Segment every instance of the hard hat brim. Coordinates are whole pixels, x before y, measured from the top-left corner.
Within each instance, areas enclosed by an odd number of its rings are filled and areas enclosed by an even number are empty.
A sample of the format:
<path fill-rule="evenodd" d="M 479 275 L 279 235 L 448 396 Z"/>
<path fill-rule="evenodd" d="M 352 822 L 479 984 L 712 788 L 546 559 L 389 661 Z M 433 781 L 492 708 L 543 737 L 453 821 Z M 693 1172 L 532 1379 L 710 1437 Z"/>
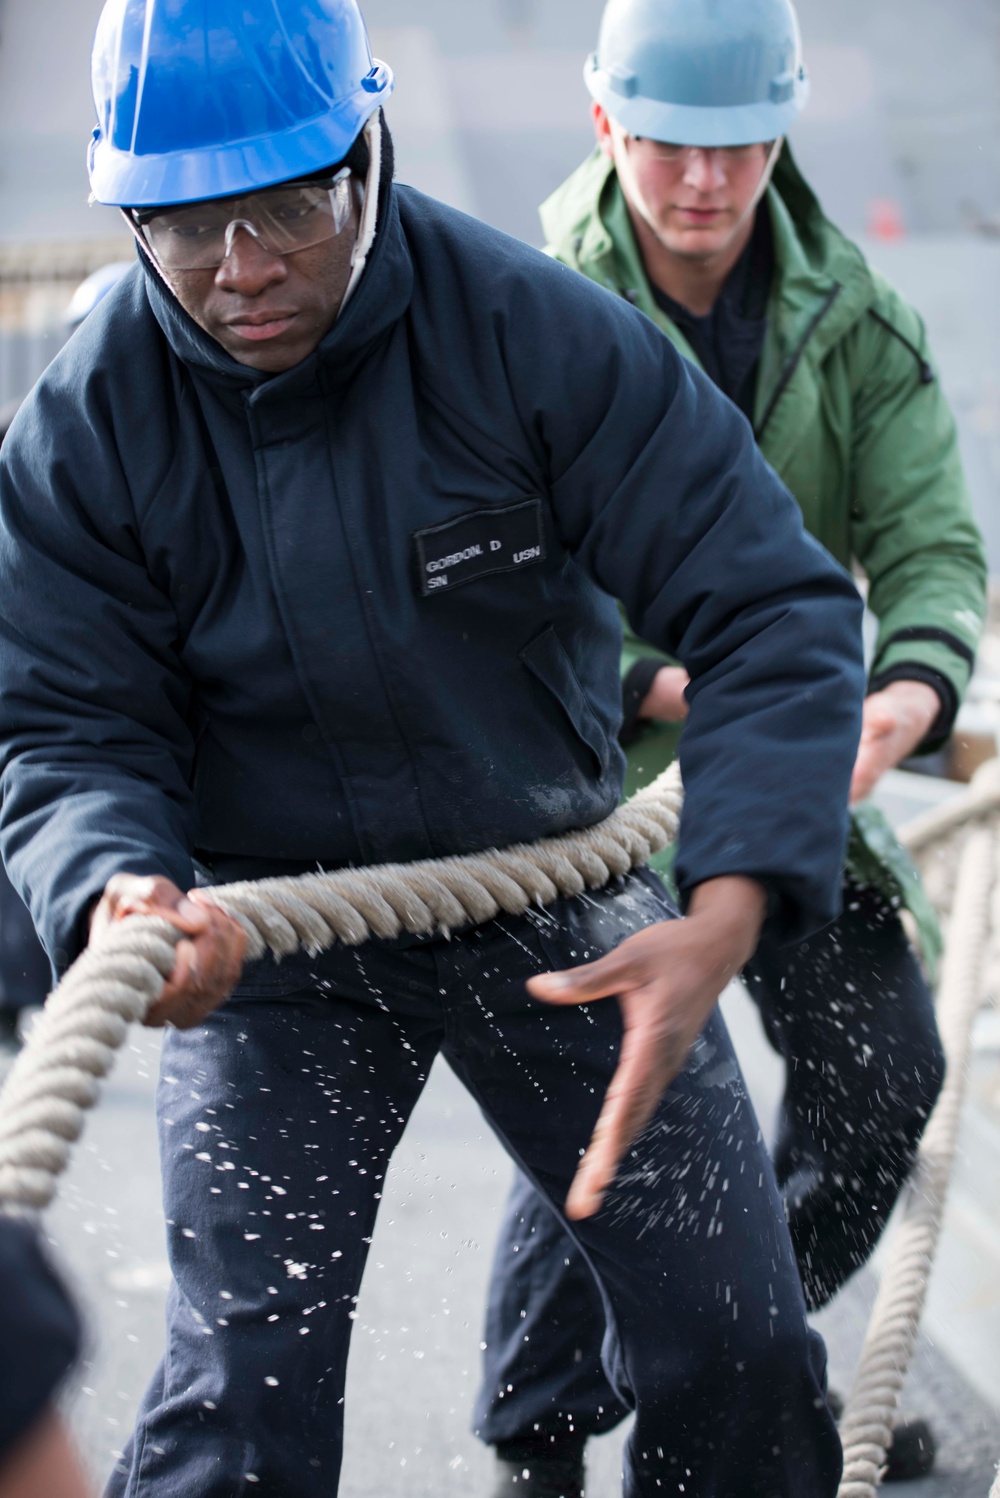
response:
<path fill-rule="evenodd" d="M 379 91 L 360 90 L 321 116 L 274 135 L 182 152 L 140 156 L 117 150 L 95 131 L 88 160 L 92 193 L 98 203 L 121 207 L 160 207 L 234 195 L 257 190 L 321 170 L 343 160 L 375 111 L 385 103 L 395 86 L 392 71 L 382 63 Z"/>
<path fill-rule="evenodd" d="M 703 148 L 737 146 L 769 142 L 785 135 L 806 105 L 809 95 L 809 77 L 796 78 L 791 97 L 779 103 L 763 101 L 739 105 L 712 107 L 673 104 L 637 95 L 627 98 L 615 89 L 609 75 L 596 66 L 592 56 L 585 65 L 584 78 L 590 94 L 621 127 L 631 135 L 667 143 Z"/>

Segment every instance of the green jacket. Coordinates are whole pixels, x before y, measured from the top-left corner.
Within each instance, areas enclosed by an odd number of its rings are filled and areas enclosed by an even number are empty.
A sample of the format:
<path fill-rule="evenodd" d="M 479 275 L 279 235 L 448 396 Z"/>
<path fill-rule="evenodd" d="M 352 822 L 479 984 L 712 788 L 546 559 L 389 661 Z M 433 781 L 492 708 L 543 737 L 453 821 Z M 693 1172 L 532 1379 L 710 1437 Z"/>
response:
<path fill-rule="evenodd" d="M 924 668 L 951 686 L 956 708 L 970 677 L 986 607 L 986 561 L 962 473 L 954 421 L 932 369 L 924 326 L 918 316 L 824 215 L 786 146 L 765 201 L 774 229 L 775 269 L 757 385 L 754 427 L 761 450 L 797 499 L 808 528 L 845 567 L 858 566 L 868 579 L 868 602 L 880 625 L 872 667 L 873 687 L 903 665 Z M 698 362 L 688 342 L 653 299 L 613 163 L 597 150 L 540 210 L 551 254 L 636 305 L 659 326 L 688 359 Z M 925 958 L 933 968 L 941 942 L 935 918 L 912 864 L 870 802 L 856 810 L 847 871 L 910 908 L 918 923 Z M 629 792 L 659 773 L 676 753 L 679 729 L 646 723 L 629 751 Z M 622 673 L 655 652 L 627 630 Z"/>

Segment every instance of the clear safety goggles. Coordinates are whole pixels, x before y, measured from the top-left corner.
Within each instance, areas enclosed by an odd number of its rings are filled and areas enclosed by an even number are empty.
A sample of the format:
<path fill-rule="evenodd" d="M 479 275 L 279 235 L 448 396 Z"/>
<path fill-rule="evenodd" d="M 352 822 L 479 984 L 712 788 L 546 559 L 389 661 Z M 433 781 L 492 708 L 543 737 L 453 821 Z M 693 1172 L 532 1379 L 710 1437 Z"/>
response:
<path fill-rule="evenodd" d="M 352 203 L 351 171 L 346 166 L 330 177 L 284 184 L 239 197 L 208 200 L 154 210 L 131 210 L 130 217 L 135 229 L 164 272 L 218 269 L 230 255 L 237 230 L 245 230 L 268 252 L 282 257 L 336 238 L 350 222 Z"/>
<path fill-rule="evenodd" d="M 750 160 L 755 152 L 759 151 L 760 145 L 756 143 L 746 145 L 702 147 L 656 141 L 648 138 L 626 135 L 626 147 L 632 151 L 638 144 L 646 156 L 661 163 L 675 165 L 688 160 L 692 152 L 697 151 L 711 154 L 724 168 L 737 166 Z M 765 149 L 770 152 L 772 142 L 766 142 Z"/>

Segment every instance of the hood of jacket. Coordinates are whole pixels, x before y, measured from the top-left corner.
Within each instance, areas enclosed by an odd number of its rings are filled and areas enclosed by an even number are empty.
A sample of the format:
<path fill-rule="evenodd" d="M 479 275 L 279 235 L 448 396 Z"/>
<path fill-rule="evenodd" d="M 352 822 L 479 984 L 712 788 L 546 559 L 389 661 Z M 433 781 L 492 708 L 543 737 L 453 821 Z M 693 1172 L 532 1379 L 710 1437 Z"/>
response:
<path fill-rule="evenodd" d="M 139 249 L 150 308 L 173 353 L 188 369 L 208 382 L 218 392 L 239 401 L 293 395 L 298 388 L 310 388 L 318 377 L 330 388 L 347 381 L 372 350 L 405 315 L 413 294 L 413 268 L 400 221 L 389 155 L 388 170 L 383 170 L 379 192 L 378 227 L 362 278 L 346 306 L 313 353 L 291 369 L 274 376 L 239 363 L 187 313 L 146 254 Z"/>
<path fill-rule="evenodd" d="M 857 559 L 868 573 L 871 607 L 880 620 L 875 666 L 921 663 L 951 683 L 958 702 L 968 680 L 972 639 L 959 639 L 958 652 L 945 642 L 959 617 L 976 620 L 982 610 L 983 562 L 961 471 L 953 420 L 935 378 L 922 324 L 912 310 L 867 263 L 861 251 L 827 218 L 786 143 L 764 202 L 772 220 L 775 260 L 754 408 L 754 432 L 765 456 L 798 500 L 808 529 L 846 566 Z M 641 309 L 695 365 L 695 351 L 654 300 L 614 163 L 596 150 L 541 208 L 550 254 Z M 854 816 L 850 872 L 907 905 L 919 921 L 924 955 L 932 962 L 940 942 L 934 916 L 911 862 L 869 804 Z M 651 773 L 658 764 L 647 737 L 629 756 Z M 865 435 L 865 465 L 859 470 L 856 443 L 861 429 Z M 665 740 L 660 746 L 664 765 L 673 751 Z"/>
<path fill-rule="evenodd" d="M 768 308 L 769 334 L 762 357 L 758 394 L 757 425 L 767 415 L 767 403 L 787 360 L 807 344 L 806 357 L 816 365 L 852 329 L 879 297 L 878 282 L 859 249 L 825 216 L 817 198 L 802 175 L 786 142 L 764 201 L 773 223 L 776 270 Z M 627 299 L 654 320 L 688 358 L 698 362 L 682 334 L 658 306 L 650 290 L 624 196 L 613 162 L 597 149 L 544 204 L 540 212 L 549 250 L 555 257 Z"/>

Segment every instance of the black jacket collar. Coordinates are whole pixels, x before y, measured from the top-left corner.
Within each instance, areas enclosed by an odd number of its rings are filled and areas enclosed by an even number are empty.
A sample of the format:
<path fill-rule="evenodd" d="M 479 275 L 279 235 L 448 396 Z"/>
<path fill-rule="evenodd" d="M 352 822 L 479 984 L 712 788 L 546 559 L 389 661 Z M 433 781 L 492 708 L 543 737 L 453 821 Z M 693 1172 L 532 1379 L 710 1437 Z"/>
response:
<path fill-rule="evenodd" d="M 385 179 L 380 194 L 379 229 L 364 273 L 347 307 L 314 353 L 287 372 L 272 376 L 254 370 L 237 362 L 187 314 L 140 246 L 147 296 L 155 317 L 173 353 L 189 369 L 223 393 L 255 400 L 279 398 L 311 385 L 317 378 L 334 385 L 344 382 L 380 340 L 405 314 L 412 298 L 414 274 L 391 179 Z"/>

